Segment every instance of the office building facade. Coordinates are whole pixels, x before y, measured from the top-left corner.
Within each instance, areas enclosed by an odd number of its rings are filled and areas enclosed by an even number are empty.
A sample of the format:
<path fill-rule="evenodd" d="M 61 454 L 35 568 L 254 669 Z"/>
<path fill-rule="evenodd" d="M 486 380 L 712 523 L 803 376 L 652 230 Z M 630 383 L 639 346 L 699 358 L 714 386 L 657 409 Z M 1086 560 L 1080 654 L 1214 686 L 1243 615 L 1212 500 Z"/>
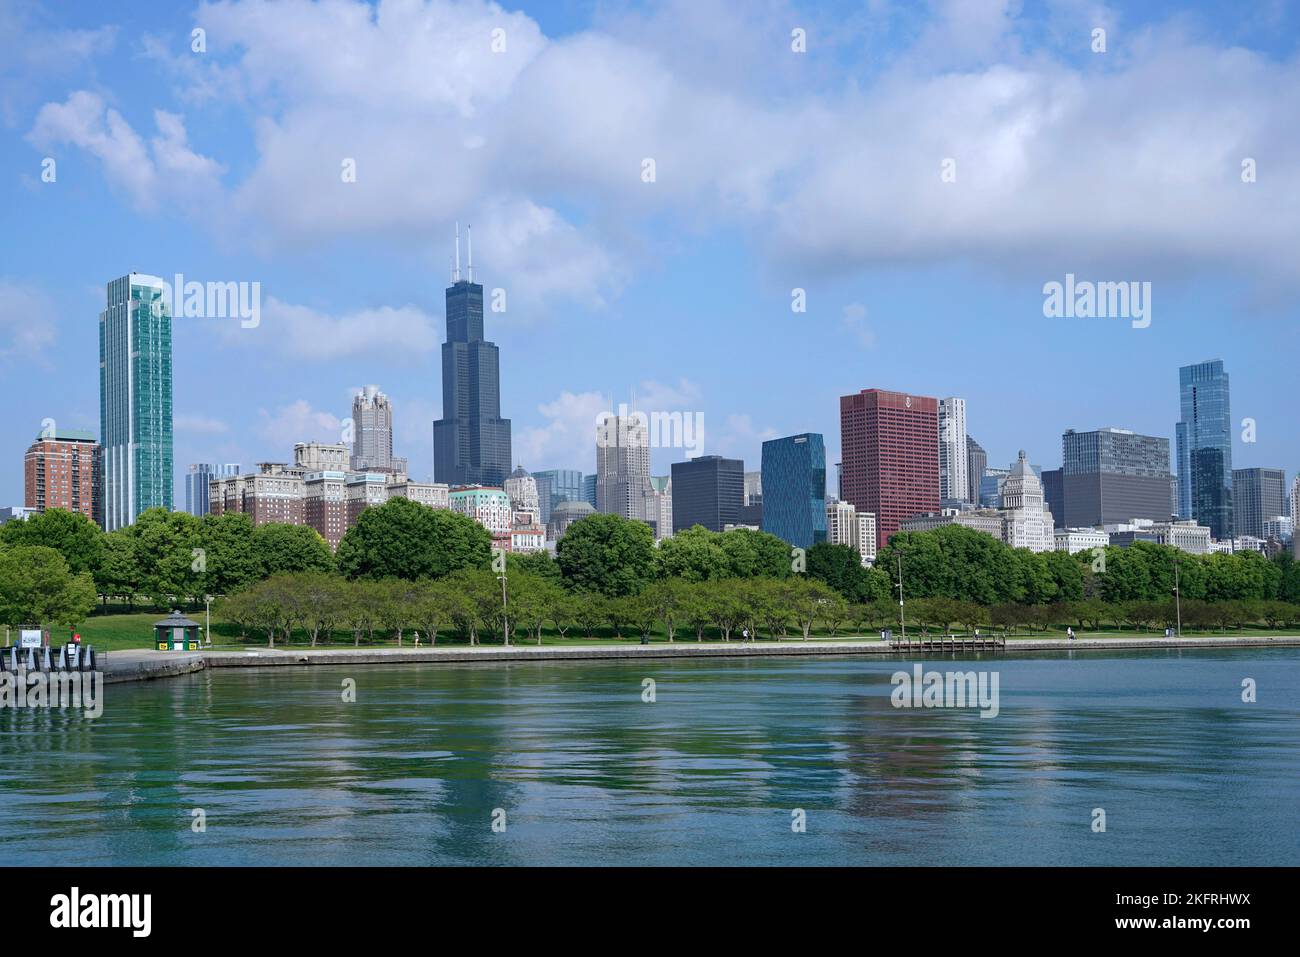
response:
<path fill-rule="evenodd" d="M 455 265 L 450 286 L 445 290 L 447 339 L 442 348 L 442 419 L 435 421 L 433 428 L 435 482 L 455 485 L 501 486 L 512 468 L 511 421 L 500 416 L 499 348 L 484 337 L 483 286 L 473 281 L 472 246 L 466 279 L 461 277 L 459 265 L 459 240 L 457 236 Z"/>
<path fill-rule="evenodd" d="M 1126 522 L 1136 519 L 1148 519 L 1154 522 L 1168 521 L 1171 480 L 1169 440 L 1165 438 L 1138 434 L 1130 430 L 1105 428 L 1088 432 L 1066 431 L 1062 437 L 1062 479 L 1063 514 L 1057 520 L 1058 527 L 1075 528 Z"/>
<path fill-rule="evenodd" d="M 762 444 L 761 467 L 761 485 L 768 492 L 762 501 L 761 528 L 796 547 L 807 548 L 827 538 L 826 511 L 826 461 L 823 435 L 816 433 L 805 433 L 766 441 Z"/>
<path fill-rule="evenodd" d="M 241 465 L 234 463 L 220 464 L 204 463 L 197 463 L 189 465 L 185 480 L 185 512 L 199 518 L 210 513 L 210 487 L 212 480 L 239 474 Z"/>
<path fill-rule="evenodd" d="M 1178 495 L 1178 514 L 1180 519 L 1192 519 L 1210 528 L 1215 539 L 1233 538 L 1232 431 L 1229 377 L 1221 360 L 1210 360 L 1179 368 L 1181 420 L 1176 424 Z"/>
<path fill-rule="evenodd" d="M 938 407 L 939 479 L 941 500 L 946 503 L 970 501 L 968 438 L 966 430 L 966 404 L 963 398 L 951 397 L 940 399 Z"/>
<path fill-rule="evenodd" d="M 551 521 L 551 510 L 562 501 L 584 501 L 583 482 L 583 474 L 580 470 L 566 469 L 554 469 L 534 472 L 533 477 L 537 484 L 540 516 L 543 525 Z"/>
<path fill-rule="evenodd" d="M 392 401 L 374 385 L 368 385 L 354 395 L 352 413 L 353 442 L 349 465 L 351 471 L 377 472 L 407 474 L 408 460 L 393 455 L 393 437 L 394 419 Z"/>
<path fill-rule="evenodd" d="M 164 281 L 156 277 L 133 273 L 108 283 L 106 309 L 99 315 L 100 425 L 103 528 L 110 531 L 133 524 L 139 513 L 158 506 L 169 511 L 173 508 L 172 319 Z"/>
<path fill-rule="evenodd" d="M 26 451 L 24 458 L 24 507 L 36 512 L 54 508 L 80 513 L 98 524 L 102 524 L 101 491 L 101 449 L 91 432 L 78 430 L 44 431 Z"/>
<path fill-rule="evenodd" d="M 967 435 L 967 452 L 968 486 L 967 501 L 978 506 L 981 502 L 981 484 L 988 464 L 987 453 L 977 442 Z"/>
<path fill-rule="evenodd" d="M 721 532 L 727 524 L 737 524 L 744 498 L 744 462 L 738 459 L 727 459 L 717 455 L 707 455 L 672 464 L 671 475 L 673 493 L 672 514 L 674 532 L 700 525 L 709 530 Z"/>
<path fill-rule="evenodd" d="M 870 388 L 841 398 L 841 429 L 843 476 L 843 498 L 858 510 L 876 515 L 878 547 L 884 546 L 903 520 L 920 514 L 939 511 L 938 401 L 934 398 Z"/>
<path fill-rule="evenodd" d="M 1264 527 L 1266 521 L 1285 514 L 1286 483 L 1284 470 L 1272 468 L 1248 468 L 1233 470 L 1234 535 L 1265 538 Z"/>

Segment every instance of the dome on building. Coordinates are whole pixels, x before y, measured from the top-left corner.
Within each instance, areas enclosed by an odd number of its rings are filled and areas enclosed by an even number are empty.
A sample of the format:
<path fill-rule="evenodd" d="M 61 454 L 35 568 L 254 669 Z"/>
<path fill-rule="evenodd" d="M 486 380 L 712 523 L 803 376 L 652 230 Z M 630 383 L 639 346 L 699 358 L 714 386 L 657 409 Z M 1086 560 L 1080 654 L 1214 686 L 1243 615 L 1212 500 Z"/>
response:
<path fill-rule="evenodd" d="M 551 517 L 553 522 L 564 520 L 572 521 L 594 513 L 595 510 L 590 503 L 582 500 L 568 500 L 557 503 L 551 510 Z"/>
<path fill-rule="evenodd" d="M 530 477 L 530 473 L 521 466 L 523 465 L 518 465 L 515 470 L 510 473 L 509 478 L 525 478 Z"/>

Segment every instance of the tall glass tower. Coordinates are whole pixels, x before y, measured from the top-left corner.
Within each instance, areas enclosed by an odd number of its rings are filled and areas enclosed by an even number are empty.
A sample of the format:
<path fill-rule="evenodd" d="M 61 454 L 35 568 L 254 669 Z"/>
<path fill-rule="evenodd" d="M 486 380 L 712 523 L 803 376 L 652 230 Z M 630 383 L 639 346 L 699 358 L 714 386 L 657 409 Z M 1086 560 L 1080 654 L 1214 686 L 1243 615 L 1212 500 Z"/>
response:
<path fill-rule="evenodd" d="M 164 281 L 156 277 L 132 273 L 107 284 L 107 304 L 99 319 L 100 388 L 103 501 L 104 530 L 110 531 L 132 524 L 141 512 L 154 507 L 173 508 L 172 319 Z"/>
<path fill-rule="evenodd" d="M 1178 464 L 1178 510 L 1180 518 L 1192 518 L 1209 527 L 1214 538 L 1222 540 L 1233 538 L 1232 425 L 1230 407 L 1229 377 L 1221 360 L 1210 360 L 1180 368 L 1180 401 L 1181 421 L 1176 424 L 1176 440 Z"/>
<path fill-rule="evenodd" d="M 472 243 L 469 248 L 466 278 L 461 278 L 459 238 L 457 229 L 455 261 L 451 284 L 446 290 L 447 341 L 442 345 L 442 418 L 433 423 L 435 482 L 459 485 L 501 486 L 511 471 L 511 421 L 500 417 L 499 351 L 495 344 L 484 339 L 483 286 L 473 282 Z"/>
<path fill-rule="evenodd" d="M 763 496 L 762 530 L 774 534 L 793 546 L 805 548 L 827 540 L 826 481 L 825 450 L 823 436 L 817 433 L 805 433 L 766 441 L 762 445 L 761 469 Z"/>

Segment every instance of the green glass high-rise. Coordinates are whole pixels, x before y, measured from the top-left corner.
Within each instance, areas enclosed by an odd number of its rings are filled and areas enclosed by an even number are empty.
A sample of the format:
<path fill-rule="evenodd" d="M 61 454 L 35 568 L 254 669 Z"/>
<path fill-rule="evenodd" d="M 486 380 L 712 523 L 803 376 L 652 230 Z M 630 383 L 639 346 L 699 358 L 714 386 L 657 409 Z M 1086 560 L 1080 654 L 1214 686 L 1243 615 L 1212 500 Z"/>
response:
<path fill-rule="evenodd" d="M 173 508 L 172 317 L 166 282 L 156 277 L 133 273 L 108 283 L 106 309 L 100 314 L 99 327 L 103 526 L 107 532 L 132 524 L 141 512 L 154 507 Z"/>

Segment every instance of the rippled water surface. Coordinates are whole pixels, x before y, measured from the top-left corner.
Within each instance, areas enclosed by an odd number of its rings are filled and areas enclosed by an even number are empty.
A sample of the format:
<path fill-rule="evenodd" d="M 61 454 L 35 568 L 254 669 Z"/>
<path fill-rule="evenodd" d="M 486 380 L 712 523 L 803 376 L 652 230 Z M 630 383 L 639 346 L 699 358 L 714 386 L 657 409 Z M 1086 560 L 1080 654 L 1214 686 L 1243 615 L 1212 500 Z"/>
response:
<path fill-rule="evenodd" d="M 175 679 L 107 687 L 104 713 L 0 711 L 0 862 L 7 864 L 832 864 L 1300 864 L 1300 649 L 925 659 L 927 670 L 997 670 L 1001 697 L 998 717 L 982 720 L 977 710 L 903 710 L 890 706 L 890 676 L 913 660 L 849 658 L 507 663 L 215 670 Z M 1243 678 L 1258 682 L 1258 702 L 1241 702 Z M 356 679 L 356 703 L 342 701 L 342 682 Z M 642 702 L 644 678 L 654 678 L 656 702 Z M 1106 811 L 1106 833 L 1092 830 L 1095 807 Z M 795 808 L 806 814 L 806 833 L 791 830 Z M 204 810 L 206 831 L 192 830 L 193 809 Z M 505 832 L 491 828 L 495 809 L 504 810 Z"/>

